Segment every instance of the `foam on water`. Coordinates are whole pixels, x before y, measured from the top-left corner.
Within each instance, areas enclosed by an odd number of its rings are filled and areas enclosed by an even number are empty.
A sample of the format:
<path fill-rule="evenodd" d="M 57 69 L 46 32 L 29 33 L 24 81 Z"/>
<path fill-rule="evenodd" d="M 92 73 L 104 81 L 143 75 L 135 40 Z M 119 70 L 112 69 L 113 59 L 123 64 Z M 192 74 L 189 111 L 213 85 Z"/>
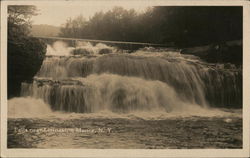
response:
<path fill-rule="evenodd" d="M 29 97 L 20 97 L 18 98 L 14 98 L 9 100 L 8 103 L 8 117 L 11 118 L 33 118 L 40 117 L 38 118 L 47 117 L 52 114 L 52 112 L 48 104 L 44 103 L 43 100 Z"/>
<path fill-rule="evenodd" d="M 71 47 L 67 47 L 69 46 L 64 42 L 60 41 L 55 41 L 57 42 L 53 43 L 53 45 L 47 45 L 47 48 L 46 55 L 61 56 L 69 56 L 71 51 L 75 48 Z"/>
<path fill-rule="evenodd" d="M 51 45 L 47 45 L 47 50 L 46 55 L 49 56 L 67 56 L 80 55 L 84 56 L 85 55 L 93 55 L 98 56 L 96 55 L 112 53 L 119 51 L 116 48 L 105 45 L 106 44 L 99 43 L 95 45 L 93 45 L 89 42 L 77 42 L 75 43 L 75 47 L 69 47 L 67 43 L 60 41 L 56 41 Z"/>
<path fill-rule="evenodd" d="M 161 110 L 143 111 L 136 111 L 129 113 L 117 113 L 107 110 L 102 110 L 98 112 L 92 113 L 74 113 L 55 111 L 51 111 L 48 104 L 44 103 L 41 99 L 36 99 L 28 97 L 22 97 L 18 98 L 13 98 L 8 101 L 8 118 L 24 118 L 57 119 L 63 120 L 72 119 L 110 119 L 114 118 L 129 119 L 160 120 L 169 119 L 184 118 L 188 118 L 190 119 L 198 117 L 205 117 L 212 118 L 216 117 L 221 118 L 225 118 L 225 122 L 228 122 L 232 120 L 231 118 L 240 118 L 242 117 L 241 113 L 243 112 L 240 110 L 229 110 L 213 108 L 202 108 L 197 106 L 188 108 L 184 111 L 177 111 L 169 113 Z"/>

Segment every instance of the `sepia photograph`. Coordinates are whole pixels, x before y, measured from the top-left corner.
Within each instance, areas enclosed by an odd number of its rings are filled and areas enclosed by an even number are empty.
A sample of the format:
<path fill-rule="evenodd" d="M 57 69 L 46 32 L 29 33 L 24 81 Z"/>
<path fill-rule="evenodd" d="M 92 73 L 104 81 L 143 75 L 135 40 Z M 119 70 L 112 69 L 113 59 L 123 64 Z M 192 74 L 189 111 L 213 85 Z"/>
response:
<path fill-rule="evenodd" d="M 1 36 L 1 47 L 6 44 L 6 52 L 1 52 L 1 60 L 7 59 L 1 63 L 1 71 L 6 71 L 6 82 L 2 81 L 1 84 L 5 83 L 6 90 L 1 93 L 1 108 L 6 107 L 6 140 L 6 149 L 68 149 L 139 149 L 150 149 L 149 151 L 178 149 L 182 150 L 191 149 L 227 149 L 242 150 L 248 144 L 249 135 L 243 138 L 244 128 L 244 117 L 250 113 L 244 113 L 244 106 L 248 106 L 243 99 L 245 84 L 243 74 L 246 65 L 243 66 L 243 57 L 247 57 L 243 45 L 244 5 L 192 5 L 191 0 L 189 5 L 175 5 L 149 2 L 127 3 L 101 1 L 71 1 L 54 3 L 49 1 L 42 3 L 30 2 L 14 4 L 13 0 L 10 4 L 6 3 L 6 13 L 2 10 L 6 23 L 6 37 Z"/>

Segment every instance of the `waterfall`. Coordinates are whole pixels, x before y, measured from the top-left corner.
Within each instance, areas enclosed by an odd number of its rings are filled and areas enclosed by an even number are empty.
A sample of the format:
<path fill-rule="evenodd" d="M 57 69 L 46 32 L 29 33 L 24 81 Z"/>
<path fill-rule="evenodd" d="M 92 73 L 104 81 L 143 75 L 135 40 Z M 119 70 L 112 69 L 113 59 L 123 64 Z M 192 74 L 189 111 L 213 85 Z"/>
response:
<path fill-rule="evenodd" d="M 88 43 L 84 43 L 75 48 L 70 48 L 64 45 L 61 48 L 59 43 L 55 46 L 48 46 L 47 55 L 40 70 L 34 78 L 33 83 L 22 83 L 22 90 L 21 95 L 41 99 L 50 106 L 52 110 L 60 111 L 86 113 L 104 110 L 126 113 L 132 111 L 143 111 L 162 110 L 167 112 L 176 111 L 185 111 L 186 108 L 194 107 L 227 106 L 241 106 L 242 102 L 242 71 L 229 64 L 225 65 L 221 64 L 210 64 L 205 62 L 194 56 L 181 54 L 177 51 L 162 49 L 147 48 L 129 54 L 121 50 L 101 44 L 94 46 Z"/>

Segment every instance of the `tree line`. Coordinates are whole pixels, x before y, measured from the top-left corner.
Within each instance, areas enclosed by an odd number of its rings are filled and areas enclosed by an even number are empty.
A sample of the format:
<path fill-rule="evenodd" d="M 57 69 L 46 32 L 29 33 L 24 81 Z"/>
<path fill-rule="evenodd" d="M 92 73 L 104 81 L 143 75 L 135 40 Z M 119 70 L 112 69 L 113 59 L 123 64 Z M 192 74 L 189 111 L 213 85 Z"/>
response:
<path fill-rule="evenodd" d="M 238 40 L 242 39 L 242 7 L 220 6 L 163 6 L 156 7 L 150 7 L 140 14 L 133 9 L 127 10 L 121 7 L 115 7 L 111 10 L 106 12 L 97 12 L 92 17 L 87 20 L 81 15 L 74 18 L 69 18 L 65 23 L 61 29 L 61 33 L 59 34 L 61 37 L 82 38 L 105 40 L 124 41 L 141 42 L 145 42 L 162 44 L 166 44 L 170 46 L 184 47 L 204 45 L 212 43 L 224 42 L 230 40 Z"/>

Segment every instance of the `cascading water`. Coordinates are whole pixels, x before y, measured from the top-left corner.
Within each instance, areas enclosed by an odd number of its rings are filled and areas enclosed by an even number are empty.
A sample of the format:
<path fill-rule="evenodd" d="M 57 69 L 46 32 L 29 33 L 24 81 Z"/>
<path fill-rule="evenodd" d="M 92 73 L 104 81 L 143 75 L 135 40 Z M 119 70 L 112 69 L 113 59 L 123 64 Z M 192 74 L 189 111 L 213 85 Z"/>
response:
<path fill-rule="evenodd" d="M 148 48 L 137 51 L 129 54 L 120 50 L 101 44 L 94 46 L 88 43 L 85 43 L 76 48 L 70 48 L 57 42 L 53 47 L 48 46 L 47 55 L 40 70 L 34 78 L 33 83 L 23 83 L 21 95 L 27 98 L 27 96 L 44 100 L 45 103 L 49 104 L 52 110 L 83 113 L 96 112 L 104 110 L 121 113 L 137 111 L 152 111 L 156 110 L 169 112 L 176 111 L 183 111 L 197 107 L 222 106 L 242 105 L 242 72 L 231 65 L 221 66 L 206 63 L 193 56 L 186 55 L 182 55 L 178 52 Z"/>

